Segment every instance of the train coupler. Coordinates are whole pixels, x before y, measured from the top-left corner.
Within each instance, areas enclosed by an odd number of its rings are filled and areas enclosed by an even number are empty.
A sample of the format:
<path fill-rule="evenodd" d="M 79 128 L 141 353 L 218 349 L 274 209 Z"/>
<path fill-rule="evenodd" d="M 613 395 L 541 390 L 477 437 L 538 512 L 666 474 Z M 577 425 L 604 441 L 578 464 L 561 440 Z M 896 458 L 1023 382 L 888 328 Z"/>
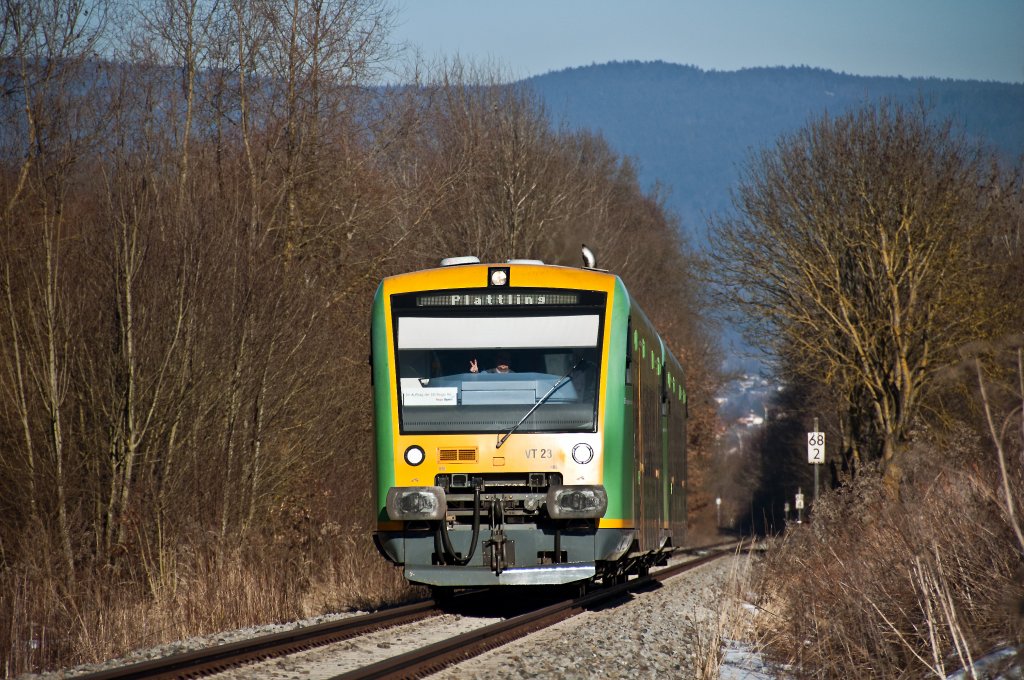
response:
<path fill-rule="evenodd" d="M 491 537 L 484 544 L 484 555 L 485 563 L 489 564 L 490 568 L 496 575 L 500 575 L 507 568 L 515 565 L 515 541 L 507 538 L 501 529 L 491 532 Z"/>
<path fill-rule="evenodd" d="M 515 566 L 514 541 L 508 539 L 503 530 L 504 518 L 504 502 L 496 498 L 490 505 L 490 538 L 483 543 L 485 564 L 489 564 L 491 570 L 497 576 L 510 566 Z"/>

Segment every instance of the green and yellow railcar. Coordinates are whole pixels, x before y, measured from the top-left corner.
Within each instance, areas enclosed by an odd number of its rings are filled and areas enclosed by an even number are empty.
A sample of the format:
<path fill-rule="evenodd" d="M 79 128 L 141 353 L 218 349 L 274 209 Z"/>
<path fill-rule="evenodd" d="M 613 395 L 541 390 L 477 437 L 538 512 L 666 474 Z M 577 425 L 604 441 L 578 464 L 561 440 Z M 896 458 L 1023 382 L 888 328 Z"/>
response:
<path fill-rule="evenodd" d="M 686 395 L 683 370 L 617 276 L 599 270 L 549 266 L 531 260 L 482 265 L 474 258 L 453 258 L 439 268 L 386 278 L 379 286 L 373 305 L 371 358 L 375 400 L 377 545 L 384 556 L 403 567 L 407 580 L 436 587 L 561 584 L 600 578 L 616 581 L 647 570 L 684 542 L 686 521 Z"/>

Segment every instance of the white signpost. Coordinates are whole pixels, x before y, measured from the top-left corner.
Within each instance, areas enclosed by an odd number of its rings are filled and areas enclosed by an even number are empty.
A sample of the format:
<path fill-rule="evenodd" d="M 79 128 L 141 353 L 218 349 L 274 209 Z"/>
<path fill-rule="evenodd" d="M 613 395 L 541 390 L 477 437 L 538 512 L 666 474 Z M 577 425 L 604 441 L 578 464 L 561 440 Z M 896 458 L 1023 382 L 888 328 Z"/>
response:
<path fill-rule="evenodd" d="M 807 433 L 807 447 L 808 463 L 814 465 L 814 500 L 817 501 L 819 484 L 819 466 L 824 464 L 825 460 L 825 433 L 819 430 L 818 423 L 818 418 L 815 418 L 813 431 Z"/>
<path fill-rule="evenodd" d="M 807 443 L 808 463 L 820 465 L 825 462 L 825 432 L 807 432 Z"/>

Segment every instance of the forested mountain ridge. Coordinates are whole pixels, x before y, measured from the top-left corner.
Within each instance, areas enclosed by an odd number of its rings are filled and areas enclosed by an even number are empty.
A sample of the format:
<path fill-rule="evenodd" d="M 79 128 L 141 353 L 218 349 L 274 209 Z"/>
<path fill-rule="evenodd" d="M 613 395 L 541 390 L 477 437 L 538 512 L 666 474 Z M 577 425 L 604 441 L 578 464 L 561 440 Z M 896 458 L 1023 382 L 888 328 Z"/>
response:
<path fill-rule="evenodd" d="M 1024 153 L 1024 85 L 947 79 L 856 76 L 808 67 L 753 68 L 730 72 L 705 71 L 696 67 L 668 63 L 633 61 L 571 68 L 526 79 L 557 123 L 600 131 L 616 150 L 638 160 L 640 179 L 647 186 L 659 181 L 669 192 L 667 204 L 681 216 L 685 230 L 702 235 L 706 216 L 727 209 L 730 191 L 749 153 L 773 144 L 780 135 L 796 131 L 810 120 L 825 114 L 837 115 L 870 102 L 888 99 L 905 104 L 923 103 L 934 120 L 950 119 L 969 135 L 981 139 L 1011 162 Z"/>

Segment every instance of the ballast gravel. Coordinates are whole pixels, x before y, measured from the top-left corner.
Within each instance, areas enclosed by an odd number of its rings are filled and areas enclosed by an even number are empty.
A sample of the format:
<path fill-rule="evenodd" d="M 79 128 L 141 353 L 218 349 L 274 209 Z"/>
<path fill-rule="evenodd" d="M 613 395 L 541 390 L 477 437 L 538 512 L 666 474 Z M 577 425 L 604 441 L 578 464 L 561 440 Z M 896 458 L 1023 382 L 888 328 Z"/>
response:
<path fill-rule="evenodd" d="M 716 673 L 722 633 L 721 623 L 735 603 L 727 601 L 723 593 L 731 576 L 750 564 L 746 556 L 734 556 L 721 559 L 666 581 L 661 587 L 632 593 L 627 600 L 601 610 L 585 612 L 545 630 L 444 670 L 432 677 L 445 680 L 525 678 L 701 678 L 710 658 L 710 673 Z"/>

